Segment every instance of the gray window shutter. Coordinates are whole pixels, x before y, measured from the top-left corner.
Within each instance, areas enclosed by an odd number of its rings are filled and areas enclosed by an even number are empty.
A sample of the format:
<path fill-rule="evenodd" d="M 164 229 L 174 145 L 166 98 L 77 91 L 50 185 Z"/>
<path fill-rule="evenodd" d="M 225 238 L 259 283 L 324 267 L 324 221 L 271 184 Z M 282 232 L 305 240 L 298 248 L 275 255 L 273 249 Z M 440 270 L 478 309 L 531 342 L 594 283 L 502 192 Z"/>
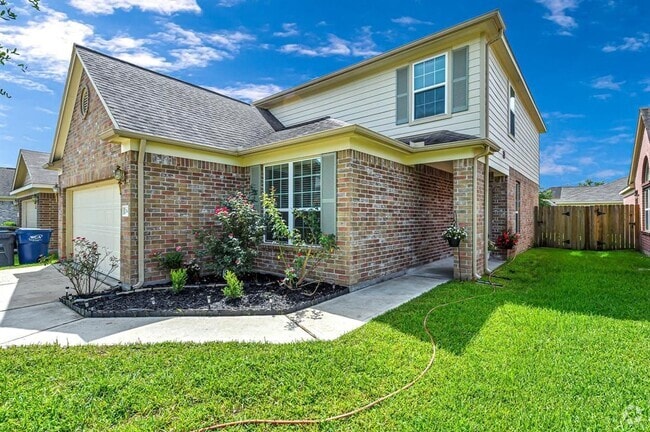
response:
<path fill-rule="evenodd" d="M 321 231 L 325 234 L 336 234 L 336 206 L 337 188 L 336 184 L 337 170 L 337 162 L 336 153 L 330 153 L 321 155 Z"/>
<path fill-rule="evenodd" d="M 409 123 L 409 96 L 408 92 L 409 68 L 408 66 L 396 70 L 396 125 Z"/>
<path fill-rule="evenodd" d="M 254 165 L 249 168 L 250 172 L 250 183 L 251 189 L 255 194 L 256 198 L 254 203 L 256 211 L 261 211 L 261 196 L 263 192 L 261 173 L 261 165 Z"/>
<path fill-rule="evenodd" d="M 452 51 L 452 113 L 468 110 L 468 66 L 469 62 L 468 55 L 469 47 L 467 46 Z"/>

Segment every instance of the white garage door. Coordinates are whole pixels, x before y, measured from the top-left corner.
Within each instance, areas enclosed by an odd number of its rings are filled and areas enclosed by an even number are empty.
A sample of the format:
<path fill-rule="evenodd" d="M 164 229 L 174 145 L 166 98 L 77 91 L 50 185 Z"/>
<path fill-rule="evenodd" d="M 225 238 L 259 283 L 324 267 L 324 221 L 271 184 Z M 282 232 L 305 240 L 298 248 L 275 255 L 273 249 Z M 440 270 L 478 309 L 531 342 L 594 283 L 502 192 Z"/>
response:
<path fill-rule="evenodd" d="M 83 237 L 98 244 L 103 256 L 103 246 L 114 256 L 119 259 L 120 255 L 120 207 L 121 203 L 118 185 L 104 185 L 76 191 L 72 195 L 73 216 L 72 223 L 73 227 L 72 232 L 72 237 Z M 110 266 L 107 259 L 99 271 L 107 272 Z M 116 279 L 120 279 L 120 272 L 119 267 L 110 274 Z"/>
<path fill-rule="evenodd" d="M 36 204 L 29 198 L 21 202 L 21 226 L 24 228 L 37 228 L 37 211 Z"/>

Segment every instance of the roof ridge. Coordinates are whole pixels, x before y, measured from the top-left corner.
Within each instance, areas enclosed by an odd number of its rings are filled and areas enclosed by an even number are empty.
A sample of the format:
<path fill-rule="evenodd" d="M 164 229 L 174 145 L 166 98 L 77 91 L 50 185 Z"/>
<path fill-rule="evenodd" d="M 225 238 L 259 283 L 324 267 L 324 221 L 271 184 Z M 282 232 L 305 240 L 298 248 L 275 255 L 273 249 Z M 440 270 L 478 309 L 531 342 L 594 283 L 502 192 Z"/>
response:
<path fill-rule="evenodd" d="M 75 43 L 73 45 L 74 49 L 81 49 L 124 64 L 159 76 L 165 78 L 196 88 L 242 104 L 251 107 L 254 105 L 235 98 L 201 86 L 154 70 L 140 66 L 131 62 L 121 59 L 79 44 Z"/>
<path fill-rule="evenodd" d="M 284 130 L 297 128 L 311 124 L 317 123 L 328 119 L 331 119 L 331 116 L 325 116 L 311 120 L 306 121 L 289 126 L 286 126 Z"/>

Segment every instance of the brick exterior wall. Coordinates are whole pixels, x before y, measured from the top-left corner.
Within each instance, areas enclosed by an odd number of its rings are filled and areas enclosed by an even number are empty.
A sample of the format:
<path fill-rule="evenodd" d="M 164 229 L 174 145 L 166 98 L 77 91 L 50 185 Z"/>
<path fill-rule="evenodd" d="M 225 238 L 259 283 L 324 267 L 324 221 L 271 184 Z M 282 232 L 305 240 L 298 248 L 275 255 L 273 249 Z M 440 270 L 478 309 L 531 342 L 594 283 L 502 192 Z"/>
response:
<path fill-rule="evenodd" d="M 176 246 L 180 246 L 192 256 L 199 246 L 194 235 L 195 231 L 214 224 L 214 209 L 226 195 L 239 191 L 244 191 L 250 188 L 249 169 L 221 164 L 147 153 L 145 160 L 145 249 L 147 281 L 156 281 L 169 279 L 169 275 L 158 267 L 157 261 L 151 258 L 154 251 L 172 251 Z M 134 199 L 132 215 L 136 215 L 137 203 Z M 137 276 L 137 262 L 134 261 L 133 274 Z M 133 241 L 132 248 L 137 250 L 137 242 Z M 137 229 L 135 224 L 132 229 L 135 234 Z M 132 278 L 131 283 L 136 281 Z"/>
<path fill-rule="evenodd" d="M 473 205 L 473 178 L 474 174 L 473 165 L 473 159 L 462 159 L 453 161 L 453 189 L 454 193 L 453 202 L 453 209 L 456 213 L 458 226 L 465 227 L 468 232 L 468 237 L 460 243 L 459 247 L 454 250 L 455 261 L 454 270 L 454 277 L 463 280 L 469 280 L 474 278 L 472 260 L 476 258 L 476 272 L 482 275 L 484 266 L 484 255 L 483 251 L 484 239 L 484 164 L 479 162 L 476 169 L 477 181 L 477 233 L 472 233 Z M 472 249 L 474 235 L 476 235 L 476 256 L 473 258 Z"/>
<path fill-rule="evenodd" d="M 66 218 L 66 204 L 71 195 L 70 188 L 113 179 L 113 171 L 118 164 L 129 174 L 137 172 L 133 168 L 137 155 L 133 152 L 121 153 L 121 148 L 119 144 L 102 141 L 98 136 L 113 126 L 85 72 L 81 76 L 80 87 L 87 86 L 89 91 L 89 107 L 87 115 L 83 118 L 79 109 L 79 96 L 75 104 L 62 160 L 62 173 L 59 178 L 59 185 L 62 191 L 58 203 L 59 216 L 58 221 L 59 255 L 65 256 L 67 247 L 65 239 L 67 235 Z M 121 277 L 125 280 L 130 280 L 129 276 L 132 271 L 134 255 L 137 251 L 133 248 L 129 248 L 133 235 L 123 229 L 121 241 Z M 132 198 L 131 187 L 126 183 L 122 189 L 122 204 L 131 204 Z M 122 227 L 129 227 L 134 223 L 131 216 L 122 219 Z M 131 215 L 135 214 L 135 208 L 131 207 Z"/>
<path fill-rule="evenodd" d="M 0 201 L 0 223 L 7 221 L 12 221 L 18 224 L 19 220 L 19 213 L 17 207 L 13 203 L 13 199 L 8 201 Z"/>
<path fill-rule="evenodd" d="M 508 227 L 514 230 L 515 224 L 515 188 L 516 182 L 520 183 L 521 202 L 520 215 L 520 239 L 516 249 L 517 253 L 522 252 L 534 246 L 535 227 L 534 210 L 538 203 L 539 189 L 539 185 L 526 177 L 517 171 L 511 168 L 508 180 Z"/>
<path fill-rule="evenodd" d="M 322 275 L 325 280 L 349 286 L 357 286 L 366 282 L 387 277 L 412 267 L 452 255 L 452 252 L 441 234 L 453 219 L 453 185 L 452 174 L 425 165 L 407 166 L 352 150 L 337 152 L 337 242 L 340 248 L 333 260 L 324 265 Z M 272 246 L 265 246 L 258 260 L 259 267 L 282 273 L 275 259 L 276 252 Z"/>
<path fill-rule="evenodd" d="M 650 256 L 650 232 L 642 231 L 640 233 L 640 243 L 639 245 L 640 251 L 646 255 Z"/>

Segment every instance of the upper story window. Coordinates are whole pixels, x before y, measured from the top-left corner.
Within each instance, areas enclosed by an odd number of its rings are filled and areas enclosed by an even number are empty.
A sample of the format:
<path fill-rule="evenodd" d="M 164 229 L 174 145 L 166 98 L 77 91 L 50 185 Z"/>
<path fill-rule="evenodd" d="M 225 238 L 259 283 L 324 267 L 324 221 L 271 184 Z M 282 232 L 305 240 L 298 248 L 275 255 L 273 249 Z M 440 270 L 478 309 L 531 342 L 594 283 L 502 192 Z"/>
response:
<path fill-rule="evenodd" d="M 414 119 L 418 119 L 447 113 L 446 112 L 447 76 L 447 55 L 443 54 L 413 65 Z"/>
<path fill-rule="evenodd" d="M 509 119 L 509 134 L 514 137 L 516 129 L 516 117 L 515 113 L 516 101 L 516 97 L 514 89 L 510 85 L 509 90 L 509 99 L 508 103 Z"/>
<path fill-rule="evenodd" d="M 642 183 L 647 183 L 650 179 L 650 168 L 648 163 L 648 159 L 647 155 L 644 159 L 643 165 L 642 178 Z"/>
<path fill-rule="evenodd" d="M 442 53 L 428 59 L 409 65 L 404 66 L 396 70 L 395 81 L 396 96 L 395 101 L 395 124 L 399 125 L 422 119 L 433 118 L 450 113 L 457 113 L 469 110 L 469 46 L 466 45 L 448 52 Z"/>
<path fill-rule="evenodd" d="M 315 223 L 320 227 L 321 211 L 321 162 L 319 158 L 268 166 L 264 166 L 264 191 L 268 194 L 273 191 L 278 209 L 290 230 L 299 229 L 304 239 L 310 238 L 305 231 L 309 229 L 299 213 L 300 211 L 314 213 L 316 217 Z M 271 233 L 267 232 L 267 240 L 273 240 Z"/>

